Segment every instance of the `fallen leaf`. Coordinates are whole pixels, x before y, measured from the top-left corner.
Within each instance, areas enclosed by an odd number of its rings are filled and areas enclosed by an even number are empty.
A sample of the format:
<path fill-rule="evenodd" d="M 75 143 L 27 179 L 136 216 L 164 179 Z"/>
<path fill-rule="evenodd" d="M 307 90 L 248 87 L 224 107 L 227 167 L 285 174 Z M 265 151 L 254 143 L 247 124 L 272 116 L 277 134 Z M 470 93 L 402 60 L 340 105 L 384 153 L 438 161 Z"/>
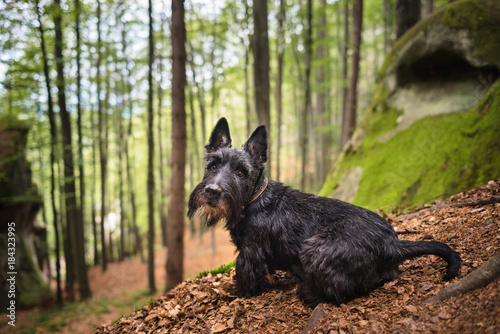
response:
<path fill-rule="evenodd" d="M 438 314 L 438 317 L 443 320 L 451 319 L 451 315 L 445 310 L 441 310 Z"/>
<path fill-rule="evenodd" d="M 218 323 L 216 323 L 211 329 L 213 333 L 221 333 L 229 329 L 229 327 L 224 324 Z"/>
<path fill-rule="evenodd" d="M 412 313 L 416 313 L 418 310 L 416 306 L 410 305 L 405 306 L 404 307 L 408 312 Z"/>

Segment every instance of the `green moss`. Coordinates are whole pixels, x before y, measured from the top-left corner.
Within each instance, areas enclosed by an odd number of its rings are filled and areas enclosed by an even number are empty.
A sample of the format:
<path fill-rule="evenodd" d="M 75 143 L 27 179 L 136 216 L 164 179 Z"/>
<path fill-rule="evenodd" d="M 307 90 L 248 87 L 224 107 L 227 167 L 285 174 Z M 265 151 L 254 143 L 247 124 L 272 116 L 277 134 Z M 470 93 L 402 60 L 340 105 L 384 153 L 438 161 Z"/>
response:
<path fill-rule="evenodd" d="M 385 85 L 385 76 L 403 49 L 421 33 L 425 37 L 431 31 L 440 26 L 468 32 L 470 38 L 472 55 L 478 60 L 500 67 L 500 0 L 459 0 L 441 8 L 417 24 L 399 39 L 386 57 L 379 73 L 379 82 L 364 118 L 355 134 L 355 144 L 344 151 L 335 164 L 320 193 L 323 196 L 331 196 L 342 178 L 354 168 L 360 167 L 363 171 L 358 190 L 353 203 L 373 209 L 389 205 L 420 204 L 439 194 L 461 190 L 465 187 L 473 187 L 500 176 L 500 140 L 498 134 L 500 130 L 500 82 L 491 87 L 478 106 L 468 111 L 446 115 L 428 117 L 418 120 L 407 129 L 398 132 L 384 143 L 380 142 L 381 136 L 395 129 L 400 112 L 389 107 L 386 102 L 390 92 Z"/>
<path fill-rule="evenodd" d="M 450 27 L 457 28 L 477 29 L 483 22 L 487 18 L 487 14 L 482 6 L 475 1 L 471 0 L 462 0 L 457 5 L 447 8 L 444 12 L 443 21 L 446 25 Z"/>
<path fill-rule="evenodd" d="M 206 276 L 210 274 L 215 275 L 219 274 L 220 273 L 229 273 L 231 270 L 235 265 L 235 261 L 233 261 L 225 265 L 221 265 L 221 266 L 213 270 L 200 272 L 197 276 L 196 278 L 201 278 Z"/>
<path fill-rule="evenodd" d="M 487 61 L 491 63 L 498 63 L 500 51 L 500 7 L 498 3 L 490 0 L 477 1 L 469 0 L 461 0 L 457 5 L 448 7 L 443 16 L 443 23 L 453 28 L 462 29 L 467 29 L 471 34 L 474 42 L 472 54 L 476 57 Z"/>
<path fill-rule="evenodd" d="M 383 83 L 379 83 L 376 87 L 372 97 L 370 101 L 369 110 L 374 111 L 382 110 L 386 110 L 387 108 L 387 98 L 390 92 L 386 85 Z"/>
<path fill-rule="evenodd" d="M 500 81 L 497 81 L 477 106 L 469 111 L 423 118 L 417 121 L 404 131 L 400 131 L 385 143 L 376 142 L 377 130 L 365 137 L 364 149 L 352 154 L 345 154 L 336 169 L 337 172 L 330 176 L 321 192 L 323 196 L 332 194 L 338 181 L 349 168 L 360 166 L 363 170 L 358 191 L 353 203 L 373 210 L 383 206 L 415 205 L 424 203 L 437 195 L 460 191 L 465 188 L 474 187 L 500 177 L 500 123 Z M 371 126 L 375 128 L 383 121 L 383 117 L 377 120 L 378 115 L 371 115 Z"/>
<path fill-rule="evenodd" d="M 388 70 L 394 63 L 396 55 L 398 55 L 402 48 L 418 34 L 429 30 L 438 25 L 443 25 L 451 28 L 468 30 L 471 35 L 471 40 L 474 42 L 472 55 L 494 64 L 499 64 L 500 44 L 500 1 L 496 0 L 459 0 L 441 8 L 419 22 L 396 41 L 382 64 L 378 77 L 380 78 L 384 77 Z"/>

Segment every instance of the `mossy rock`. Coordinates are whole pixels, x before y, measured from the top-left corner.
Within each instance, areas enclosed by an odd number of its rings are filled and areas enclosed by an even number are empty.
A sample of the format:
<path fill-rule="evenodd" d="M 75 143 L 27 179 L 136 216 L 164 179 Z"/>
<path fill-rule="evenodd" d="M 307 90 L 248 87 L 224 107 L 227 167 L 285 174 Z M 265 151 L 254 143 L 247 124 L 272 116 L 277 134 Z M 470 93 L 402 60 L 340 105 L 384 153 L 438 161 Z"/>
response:
<path fill-rule="evenodd" d="M 461 0 L 444 7 L 420 22 L 398 40 L 385 59 L 372 100 L 350 143 L 346 147 L 329 174 L 320 194 L 338 198 L 372 209 L 385 206 L 416 205 L 421 204 L 437 196 L 460 191 L 500 177 L 500 90 L 500 1 L 490 0 Z"/>

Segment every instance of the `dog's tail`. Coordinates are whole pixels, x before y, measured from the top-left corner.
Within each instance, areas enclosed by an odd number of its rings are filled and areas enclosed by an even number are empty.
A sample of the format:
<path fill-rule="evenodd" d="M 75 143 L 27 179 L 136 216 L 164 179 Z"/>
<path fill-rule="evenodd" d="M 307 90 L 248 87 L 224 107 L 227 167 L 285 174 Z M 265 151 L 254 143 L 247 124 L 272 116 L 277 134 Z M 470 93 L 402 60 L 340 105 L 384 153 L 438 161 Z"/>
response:
<path fill-rule="evenodd" d="M 444 280 L 449 280 L 457 276 L 461 263 L 461 259 L 458 253 L 442 242 L 434 241 L 419 241 L 397 240 L 397 246 L 398 260 L 402 261 L 408 259 L 423 255 L 430 254 L 438 256 L 442 258 L 448 263 L 447 268 L 447 272 L 443 277 Z"/>

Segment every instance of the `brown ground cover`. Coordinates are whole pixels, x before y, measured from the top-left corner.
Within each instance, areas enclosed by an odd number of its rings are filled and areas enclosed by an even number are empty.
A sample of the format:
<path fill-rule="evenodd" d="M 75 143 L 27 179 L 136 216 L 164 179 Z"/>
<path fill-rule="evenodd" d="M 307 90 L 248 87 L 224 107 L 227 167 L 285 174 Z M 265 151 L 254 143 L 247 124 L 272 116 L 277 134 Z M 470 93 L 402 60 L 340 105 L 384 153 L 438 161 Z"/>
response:
<path fill-rule="evenodd" d="M 463 263 L 459 276 L 450 282 L 442 282 L 441 277 L 445 271 L 445 262 L 434 256 L 426 256 L 407 261 L 402 264 L 400 277 L 386 284 L 369 295 L 340 306 L 323 304 L 314 311 L 295 296 L 295 282 L 283 272 L 272 276 L 272 287 L 262 295 L 248 299 L 235 298 L 228 292 L 234 272 L 185 281 L 150 305 L 115 323 L 103 324 L 96 329 L 95 333 L 168 333 L 240 333 L 244 332 L 271 333 L 299 333 L 311 328 L 313 333 L 385 333 L 390 332 L 407 333 L 411 332 L 434 333 L 500 333 L 500 279 L 485 287 L 435 304 L 424 304 L 425 300 L 434 295 L 446 286 L 457 281 L 477 268 L 500 250 L 500 203 L 460 207 L 449 206 L 420 208 L 399 217 L 389 215 L 388 219 L 398 231 L 403 231 L 399 238 L 411 240 L 437 240 L 447 243 L 461 254 Z M 500 179 L 479 188 L 463 192 L 446 200 L 438 201 L 434 204 L 445 204 L 474 201 L 500 195 Z M 214 267 L 226 262 L 220 261 Z"/>

